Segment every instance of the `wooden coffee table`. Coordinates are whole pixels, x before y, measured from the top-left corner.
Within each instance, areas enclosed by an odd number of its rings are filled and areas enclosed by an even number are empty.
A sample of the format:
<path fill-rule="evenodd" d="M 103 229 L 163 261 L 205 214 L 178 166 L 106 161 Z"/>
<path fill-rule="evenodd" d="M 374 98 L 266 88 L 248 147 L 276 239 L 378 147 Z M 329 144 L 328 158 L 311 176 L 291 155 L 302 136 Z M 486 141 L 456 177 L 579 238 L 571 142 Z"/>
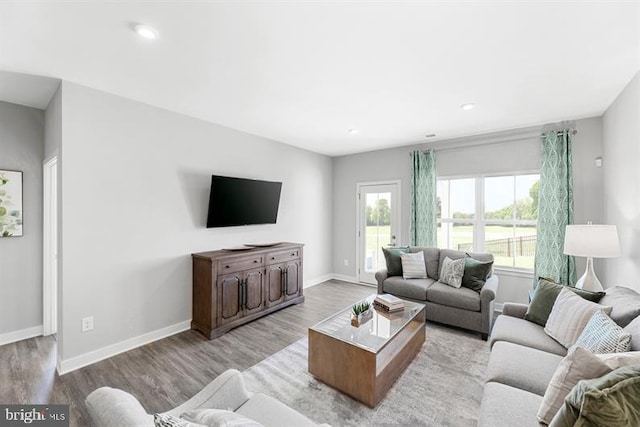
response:
<path fill-rule="evenodd" d="M 390 314 L 375 310 L 373 318 L 359 327 L 353 327 L 350 323 L 351 306 L 309 328 L 309 345 L 308 362 L 309 372 L 321 381 L 371 407 L 375 407 L 419 351 L 425 340 L 425 305 L 406 301 L 404 310 Z M 372 302 L 376 295 L 372 295 L 362 301 Z"/>

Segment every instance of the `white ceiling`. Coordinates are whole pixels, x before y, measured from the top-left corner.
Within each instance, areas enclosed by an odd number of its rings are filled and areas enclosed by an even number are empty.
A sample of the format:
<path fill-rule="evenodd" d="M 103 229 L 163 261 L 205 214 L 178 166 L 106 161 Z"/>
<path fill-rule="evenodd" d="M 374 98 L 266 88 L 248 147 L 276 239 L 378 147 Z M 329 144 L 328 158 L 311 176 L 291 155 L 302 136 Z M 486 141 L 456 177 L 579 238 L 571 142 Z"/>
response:
<path fill-rule="evenodd" d="M 403 2 L 362 1 L 108 2 L 1 1 L 0 6 L 0 70 L 59 78 L 328 155 L 339 155 L 425 141 L 424 135 L 434 133 L 441 139 L 601 115 L 640 68 L 640 6 L 638 1 L 533 2 L 529 1 Z M 157 28 L 161 36 L 155 43 L 141 39 L 130 29 L 134 23 L 147 23 Z M 462 111 L 459 105 L 469 102 L 478 104 L 473 111 Z"/>

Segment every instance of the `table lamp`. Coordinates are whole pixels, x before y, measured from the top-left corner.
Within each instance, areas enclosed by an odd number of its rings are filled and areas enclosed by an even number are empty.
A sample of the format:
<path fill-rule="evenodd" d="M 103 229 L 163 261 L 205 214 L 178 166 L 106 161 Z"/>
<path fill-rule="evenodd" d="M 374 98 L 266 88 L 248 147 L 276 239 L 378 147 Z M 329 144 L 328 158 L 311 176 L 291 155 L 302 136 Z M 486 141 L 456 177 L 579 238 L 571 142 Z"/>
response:
<path fill-rule="evenodd" d="M 581 289 L 592 291 L 602 291 L 603 287 L 595 274 L 593 266 L 593 258 L 612 258 L 620 255 L 620 250 L 617 229 L 616 225 L 593 225 L 590 223 L 578 225 L 566 225 L 564 248 L 564 254 L 583 257 L 587 258 L 586 270 L 584 274 L 577 282 L 575 287 Z"/>

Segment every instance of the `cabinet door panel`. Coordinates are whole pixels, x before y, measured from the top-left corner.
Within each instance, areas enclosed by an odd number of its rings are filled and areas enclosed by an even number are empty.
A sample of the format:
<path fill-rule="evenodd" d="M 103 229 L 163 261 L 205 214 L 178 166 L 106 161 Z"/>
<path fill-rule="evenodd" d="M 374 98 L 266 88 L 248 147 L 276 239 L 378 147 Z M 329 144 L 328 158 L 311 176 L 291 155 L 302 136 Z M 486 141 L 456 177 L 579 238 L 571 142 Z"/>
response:
<path fill-rule="evenodd" d="M 246 294 L 245 299 L 245 314 L 253 313 L 262 310 L 264 307 L 264 297 L 263 292 L 264 280 L 264 274 L 262 269 L 247 272 L 245 276 L 245 290 Z"/>
<path fill-rule="evenodd" d="M 297 261 L 286 263 L 286 276 L 285 299 L 296 297 L 300 291 L 300 287 L 302 286 L 300 274 L 300 263 L 301 262 Z"/>
<path fill-rule="evenodd" d="M 283 272 L 284 270 L 283 265 L 273 265 L 267 267 L 267 303 L 269 306 L 278 304 L 282 302 L 284 297 L 284 282 L 283 284 L 284 277 Z"/>
<path fill-rule="evenodd" d="M 237 275 L 219 276 L 218 286 L 219 296 L 219 323 L 222 324 L 227 323 L 241 317 L 242 313 L 241 306 L 241 284 L 242 280 L 240 276 Z"/>

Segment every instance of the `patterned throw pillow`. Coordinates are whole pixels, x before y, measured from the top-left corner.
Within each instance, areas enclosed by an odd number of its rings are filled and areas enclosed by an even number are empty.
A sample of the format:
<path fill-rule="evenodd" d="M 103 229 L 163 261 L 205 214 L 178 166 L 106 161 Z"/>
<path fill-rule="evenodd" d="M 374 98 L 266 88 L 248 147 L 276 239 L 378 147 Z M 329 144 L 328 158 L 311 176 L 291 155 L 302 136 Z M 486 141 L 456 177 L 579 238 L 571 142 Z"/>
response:
<path fill-rule="evenodd" d="M 154 426 L 157 427 L 208 427 L 202 424 L 196 424 L 171 415 L 166 414 L 162 414 L 156 413 L 154 416 Z"/>
<path fill-rule="evenodd" d="M 424 259 L 424 255 L 422 251 L 414 253 L 402 253 L 401 255 L 402 272 L 404 279 L 409 279 L 418 278 L 423 279 L 427 277 L 425 264 Z"/>
<path fill-rule="evenodd" d="M 562 289 L 554 304 L 544 329 L 545 333 L 567 348 L 573 345 L 580 336 L 589 321 L 595 312 L 600 310 L 609 315 L 613 307 L 600 305 L 586 300 L 571 291 L 566 289 Z"/>
<path fill-rule="evenodd" d="M 582 347 L 596 354 L 625 352 L 630 350 L 631 342 L 631 334 L 626 332 L 619 326 L 608 316 L 601 311 L 596 311 L 588 322 L 580 336 L 572 347 Z"/>
<path fill-rule="evenodd" d="M 462 283 L 462 279 L 464 274 L 465 260 L 464 258 L 453 260 L 448 257 L 445 257 L 441 270 L 439 277 L 440 277 L 439 281 L 455 288 L 460 288 Z"/>

